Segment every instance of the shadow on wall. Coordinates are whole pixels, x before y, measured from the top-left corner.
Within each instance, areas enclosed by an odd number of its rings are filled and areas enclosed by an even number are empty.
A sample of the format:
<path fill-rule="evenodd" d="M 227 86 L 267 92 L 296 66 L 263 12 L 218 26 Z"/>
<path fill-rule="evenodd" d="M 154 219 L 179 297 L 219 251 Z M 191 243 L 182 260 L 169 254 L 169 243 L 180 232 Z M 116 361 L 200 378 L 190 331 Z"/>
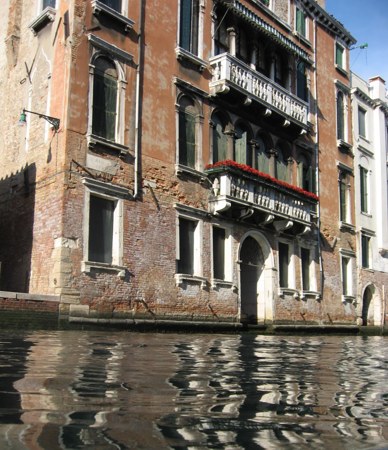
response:
<path fill-rule="evenodd" d="M 28 292 L 30 280 L 32 247 L 34 219 L 35 192 L 36 170 L 35 164 L 31 164 L 8 176 L 0 179 L 0 290 L 19 292 Z"/>

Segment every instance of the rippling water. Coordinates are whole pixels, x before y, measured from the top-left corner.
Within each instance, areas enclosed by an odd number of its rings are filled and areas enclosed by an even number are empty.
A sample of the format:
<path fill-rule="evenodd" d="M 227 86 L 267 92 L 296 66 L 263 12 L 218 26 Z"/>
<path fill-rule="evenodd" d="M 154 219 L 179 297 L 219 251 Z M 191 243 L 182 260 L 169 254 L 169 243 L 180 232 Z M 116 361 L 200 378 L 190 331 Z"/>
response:
<path fill-rule="evenodd" d="M 0 449 L 7 449 L 187 449 L 329 449 L 388 448 L 388 339 L 381 337 L 291 337 L 243 335 L 212 335 L 150 334 L 114 332 L 55 331 L 57 332 L 0 333 Z"/>

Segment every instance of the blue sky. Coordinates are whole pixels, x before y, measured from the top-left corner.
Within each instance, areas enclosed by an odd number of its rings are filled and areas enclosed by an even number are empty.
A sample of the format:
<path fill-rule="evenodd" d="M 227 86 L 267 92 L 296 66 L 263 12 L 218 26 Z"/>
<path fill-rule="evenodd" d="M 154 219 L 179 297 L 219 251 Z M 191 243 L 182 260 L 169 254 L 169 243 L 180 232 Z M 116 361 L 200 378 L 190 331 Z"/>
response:
<path fill-rule="evenodd" d="M 326 0 L 326 8 L 327 12 L 334 15 L 357 40 L 356 47 L 364 43 L 368 43 L 368 48 L 363 50 L 356 48 L 351 51 L 350 62 L 351 70 L 366 80 L 372 76 L 379 75 L 386 81 L 386 86 L 388 89 L 388 0 Z"/>

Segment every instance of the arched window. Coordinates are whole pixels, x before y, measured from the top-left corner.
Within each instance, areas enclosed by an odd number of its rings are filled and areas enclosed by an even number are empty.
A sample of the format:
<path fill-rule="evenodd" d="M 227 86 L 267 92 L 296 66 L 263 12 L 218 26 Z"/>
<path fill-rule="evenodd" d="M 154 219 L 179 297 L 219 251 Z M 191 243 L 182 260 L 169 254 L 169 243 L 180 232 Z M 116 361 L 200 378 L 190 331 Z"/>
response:
<path fill-rule="evenodd" d="M 264 173 L 269 173 L 269 158 L 267 152 L 267 146 L 264 139 L 260 136 L 259 135 L 256 139 L 256 147 L 255 168 Z"/>
<path fill-rule="evenodd" d="M 238 124 L 235 128 L 235 161 L 242 164 L 246 164 L 251 165 L 251 158 L 250 143 L 249 145 L 250 139 L 248 130 L 243 124 Z"/>
<path fill-rule="evenodd" d="M 195 168 L 196 162 L 196 121 L 197 111 L 193 100 L 185 96 L 180 99 L 179 106 L 179 138 L 178 136 L 179 144 L 179 164 L 193 168 Z"/>
<path fill-rule="evenodd" d="M 96 135 L 112 141 L 116 141 L 117 123 L 118 97 L 118 76 L 116 68 L 113 62 L 109 59 L 105 57 L 98 57 L 95 63 L 93 85 L 92 120 L 92 133 Z"/>
<path fill-rule="evenodd" d="M 214 114 L 212 118 L 212 123 L 213 131 L 212 129 L 213 158 L 213 162 L 223 161 L 227 159 L 227 136 L 225 133 L 225 123 L 222 119 L 219 114 Z"/>
<path fill-rule="evenodd" d="M 337 112 L 337 138 L 341 140 L 345 140 L 345 100 L 343 92 L 339 91 L 338 90 L 337 99 L 337 108 L 336 114 Z"/>

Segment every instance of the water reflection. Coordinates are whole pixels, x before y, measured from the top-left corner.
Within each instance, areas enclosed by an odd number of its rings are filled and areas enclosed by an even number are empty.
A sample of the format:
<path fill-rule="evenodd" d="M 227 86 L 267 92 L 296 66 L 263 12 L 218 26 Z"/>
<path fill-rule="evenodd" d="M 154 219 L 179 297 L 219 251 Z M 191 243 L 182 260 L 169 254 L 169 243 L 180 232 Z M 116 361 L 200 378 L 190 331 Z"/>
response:
<path fill-rule="evenodd" d="M 248 334 L 236 335 L 176 335 L 92 332 L 0 333 L 0 448 L 21 449 L 177 449 L 190 448 L 233 449 L 328 448 L 333 449 L 382 448 L 388 445 L 388 358 L 385 346 L 388 339 L 380 337 L 267 337 Z"/>

